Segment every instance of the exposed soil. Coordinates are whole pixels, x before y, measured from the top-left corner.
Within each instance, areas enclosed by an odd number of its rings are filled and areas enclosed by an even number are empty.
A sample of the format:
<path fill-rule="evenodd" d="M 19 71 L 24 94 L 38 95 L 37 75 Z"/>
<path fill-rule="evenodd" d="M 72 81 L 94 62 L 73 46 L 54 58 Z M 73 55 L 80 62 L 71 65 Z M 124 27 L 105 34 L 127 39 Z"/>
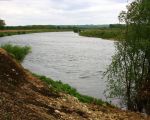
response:
<path fill-rule="evenodd" d="M 27 71 L 17 62 L 9 55 L 2 49 L 0 49 L 0 120 L 150 120 L 150 118 L 149 117 L 139 113 L 135 113 L 128 111 L 124 111 L 119 109 L 106 106 L 101 106 L 89 104 L 80 103 L 77 98 L 71 96 L 63 93 L 56 93 L 48 86 L 42 82 L 38 79 L 32 76 L 30 72 Z"/>

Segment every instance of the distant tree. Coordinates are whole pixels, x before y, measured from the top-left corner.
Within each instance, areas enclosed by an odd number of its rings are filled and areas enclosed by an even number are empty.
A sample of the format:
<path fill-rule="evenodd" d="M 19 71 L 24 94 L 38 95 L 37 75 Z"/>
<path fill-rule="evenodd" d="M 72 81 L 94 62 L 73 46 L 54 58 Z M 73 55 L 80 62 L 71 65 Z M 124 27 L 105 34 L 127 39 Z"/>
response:
<path fill-rule="evenodd" d="M 78 27 L 74 27 L 73 30 L 75 33 L 79 33 L 81 31 Z"/>
<path fill-rule="evenodd" d="M 0 29 L 3 29 L 5 25 L 5 21 L 1 19 L 0 20 Z"/>
<path fill-rule="evenodd" d="M 125 25 L 123 24 L 111 24 L 110 23 L 109 28 L 125 28 Z"/>

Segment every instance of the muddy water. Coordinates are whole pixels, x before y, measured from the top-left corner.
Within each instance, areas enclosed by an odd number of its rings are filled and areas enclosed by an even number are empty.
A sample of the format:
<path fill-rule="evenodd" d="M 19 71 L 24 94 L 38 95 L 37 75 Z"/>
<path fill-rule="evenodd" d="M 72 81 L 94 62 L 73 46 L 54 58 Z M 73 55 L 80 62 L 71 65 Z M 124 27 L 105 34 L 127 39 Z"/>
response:
<path fill-rule="evenodd" d="M 33 72 L 51 77 L 52 79 L 64 81 L 62 82 L 67 83 L 76 88 L 79 92 L 83 94 L 88 95 L 99 98 L 104 98 L 103 92 L 105 88 L 106 82 L 105 84 L 105 79 L 102 79 L 102 75 L 103 73 L 106 69 L 107 65 L 109 65 L 111 61 L 111 57 L 114 53 L 115 49 L 114 48 L 114 43 L 113 41 L 105 40 L 98 38 L 92 38 L 79 36 L 76 34 L 72 32 L 53 32 L 49 33 L 38 33 L 22 35 L 18 35 L 0 38 L 0 44 L 9 42 L 10 43 L 21 45 L 28 45 L 32 47 L 32 53 L 29 54 L 25 59 L 23 63 L 22 63 L 24 67 L 32 71 Z"/>

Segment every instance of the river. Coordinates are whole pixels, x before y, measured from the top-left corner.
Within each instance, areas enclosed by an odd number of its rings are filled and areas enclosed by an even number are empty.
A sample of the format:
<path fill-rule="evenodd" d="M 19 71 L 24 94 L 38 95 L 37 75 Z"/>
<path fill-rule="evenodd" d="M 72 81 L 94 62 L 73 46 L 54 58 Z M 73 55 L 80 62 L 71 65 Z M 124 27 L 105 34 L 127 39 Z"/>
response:
<path fill-rule="evenodd" d="M 72 86 L 77 89 L 80 93 L 98 98 L 101 98 L 105 100 L 103 93 L 106 87 L 105 79 L 101 77 L 103 73 L 104 72 L 111 61 L 111 57 L 114 53 L 115 52 L 114 41 L 105 40 L 100 38 L 83 37 L 76 34 L 72 32 L 47 32 L 45 33 L 34 33 L 30 34 L 18 35 L 3 37 L 0 38 L 0 44 L 9 43 L 20 45 L 24 46 L 27 45 L 32 47 L 32 52 L 26 56 L 26 57 L 22 64 L 26 69 L 28 69 L 33 72 L 36 73 L 47 76 L 55 80 L 61 80 L 62 82 L 70 84 Z"/>

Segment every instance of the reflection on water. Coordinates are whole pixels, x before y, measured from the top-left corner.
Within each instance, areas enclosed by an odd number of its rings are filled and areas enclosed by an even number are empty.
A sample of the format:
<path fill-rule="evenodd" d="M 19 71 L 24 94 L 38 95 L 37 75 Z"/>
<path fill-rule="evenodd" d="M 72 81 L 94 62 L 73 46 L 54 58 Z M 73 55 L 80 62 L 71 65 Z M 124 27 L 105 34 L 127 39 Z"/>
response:
<path fill-rule="evenodd" d="M 60 80 L 64 82 L 69 84 L 74 87 L 80 92 L 87 95 L 93 96 L 99 98 L 104 98 L 103 92 L 105 88 L 105 83 L 103 78 L 102 80 L 102 75 L 105 70 L 107 66 L 111 61 L 111 56 L 113 55 L 114 51 L 114 42 L 112 41 L 105 40 L 98 38 L 94 38 L 82 37 L 77 35 L 72 32 L 54 32 L 50 33 L 38 33 L 22 35 L 18 35 L 0 38 L 0 44 L 8 42 L 15 44 L 22 45 L 28 45 L 32 47 L 32 53 L 28 55 L 25 59 L 23 63 L 23 66 L 33 72 L 48 76 L 56 80 Z"/>

